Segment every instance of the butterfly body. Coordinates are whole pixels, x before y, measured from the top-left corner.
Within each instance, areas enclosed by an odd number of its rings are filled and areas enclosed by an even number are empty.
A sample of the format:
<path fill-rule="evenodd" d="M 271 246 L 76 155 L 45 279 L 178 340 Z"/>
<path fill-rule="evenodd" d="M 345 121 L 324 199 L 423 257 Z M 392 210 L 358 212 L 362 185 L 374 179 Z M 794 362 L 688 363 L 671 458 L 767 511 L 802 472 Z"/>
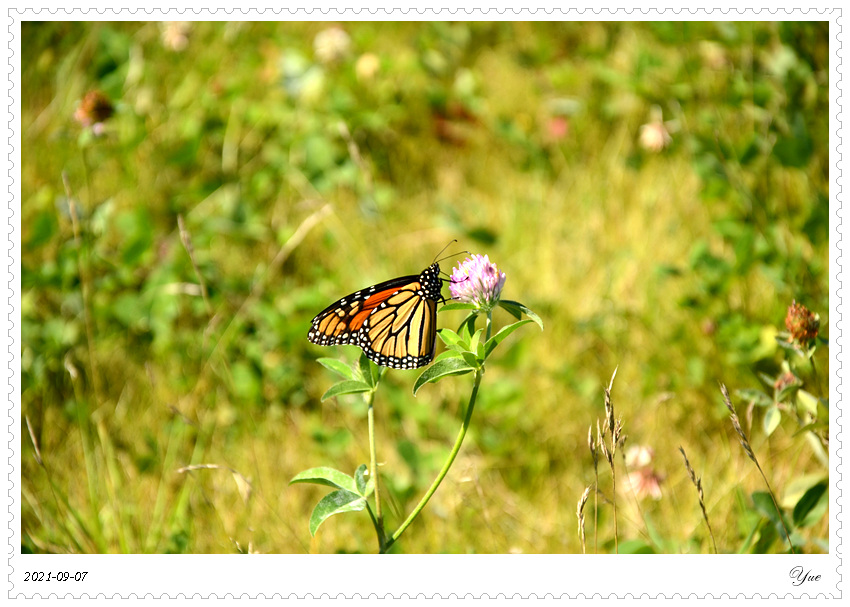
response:
<path fill-rule="evenodd" d="M 359 346 L 369 359 L 382 366 L 400 369 L 410 369 L 423 366 L 433 361 L 436 338 L 436 306 L 438 301 L 445 301 L 441 294 L 442 282 L 438 263 L 434 263 L 419 274 L 392 279 L 355 292 L 330 305 L 313 319 L 308 337 L 311 342 L 324 346 L 350 344 Z"/>

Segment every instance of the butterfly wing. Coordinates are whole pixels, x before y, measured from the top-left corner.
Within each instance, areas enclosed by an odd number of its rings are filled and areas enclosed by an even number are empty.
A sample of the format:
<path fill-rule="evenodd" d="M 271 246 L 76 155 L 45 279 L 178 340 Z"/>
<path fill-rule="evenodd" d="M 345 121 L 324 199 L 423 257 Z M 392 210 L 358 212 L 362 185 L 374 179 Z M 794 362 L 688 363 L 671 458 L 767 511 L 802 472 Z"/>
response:
<path fill-rule="evenodd" d="M 383 282 L 345 297 L 330 305 L 313 319 L 308 336 L 311 342 L 324 346 L 350 344 L 360 346 L 368 358 L 381 366 L 404 369 L 416 368 L 428 364 L 434 357 L 436 333 L 436 302 L 442 299 L 438 264 L 434 264 L 418 275 L 406 276 Z"/>

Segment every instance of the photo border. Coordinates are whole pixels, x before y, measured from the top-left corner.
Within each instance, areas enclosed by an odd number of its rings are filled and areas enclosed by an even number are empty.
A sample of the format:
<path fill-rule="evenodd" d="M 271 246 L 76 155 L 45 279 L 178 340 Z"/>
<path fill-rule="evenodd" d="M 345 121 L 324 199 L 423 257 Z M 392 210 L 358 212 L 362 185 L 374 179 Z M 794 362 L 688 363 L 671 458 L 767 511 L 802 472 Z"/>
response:
<path fill-rule="evenodd" d="M 842 200 L 842 72 L 844 35 L 841 8 L 828 7 L 788 10 L 719 8 L 622 11 L 603 7 L 562 10 L 557 3 L 540 3 L 542 9 L 533 11 L 504 6 L 492 9 L 420 9 L 397 2 L 343 10 L 344 4 L 323 3 L 321 7 L 256 12 L 239 8 L 231 10 L 132 9 L 120 2 L 100 10 L 48 8 L 47 12 L 18 7 L 8 8 L 9 87 L 7 188 L 9 201 L 6 240 L 8 267 L 7 332 L 3 332 L 9 363 L 9 440 L 7 510 L 9 514 L 9 551 L 6 595 L 10 598 L 56 597 L 215 597 L 232 596 L 300 598 L 404 597 L 551 597 L 555 598 L 647 596 L 651 598 L 788 597 L 842 598 L 844 502 L 842 471 L 842 420 L 843 324 L 841 300 Z M 29 20 L 163 20 L 169 18 L 188 20 L 352 20 L 597 20 L 616 21 L 677 20 L 830 20 L 830 165 L 836 169 L 830 172 L 830 428 L 830 500 L 829 555 L 275 555 L 20 555 L 20 457 L 21 451 L 20 318 L 21 302 L 20 179 L 21 112 L 20 89 L 20 23 Z M 91 572 L 82 583 L 23 583 L 23 572 L 39 570 Z M 791 572 L 797 566 L 822 577 L 820 581 L 794 587 Z M 322 572 L 334 570 L 331 581 Z"/>

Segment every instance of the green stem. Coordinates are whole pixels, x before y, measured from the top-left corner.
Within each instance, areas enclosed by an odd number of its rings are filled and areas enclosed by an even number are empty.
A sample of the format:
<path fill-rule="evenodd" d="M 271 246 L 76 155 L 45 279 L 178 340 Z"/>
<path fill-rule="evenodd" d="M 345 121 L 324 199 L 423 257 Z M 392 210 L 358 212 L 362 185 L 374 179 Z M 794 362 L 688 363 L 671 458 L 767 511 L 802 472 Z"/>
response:
<path fill-rule="evenodd" d="M 599 477 L 597 463 L 594 464 L 595 470 L 594 502 L 594 554 L 598 554 L 598 513 Z"/>
<path fill-rule="evenodd" d="M 62 177 L 68 203 L 76 249 L 82 301 L 84 322 L 91 375 L 91 382 L 97 406 L 103 403 L 100 392 L 98 367 L 96 363 L 93 324 L 91 312 L 91 281 L 89 271 L 89 256 L 86 235 L 81 233 L 76 205 L 73 199 L 69 180 L 67 174 L 63 172 Z M 85 161 L 85 153 L 82 157 Z"/>
<path fill-rule="evenodd" d="M 619 554 L 618 537 L 617 505 L 616 504 L 616 482 L 615 467 L 613 461 L 614 459 L 612 454 L 612 461 L 611 465 L 612 475 L 612 500 L 613 506 L 614 528 L 615 549 L 615 553 Z"/>
<path fill-rule="evenodd" d="M 375 394 L 374 388 L 368 395 L 367 399 L 368 409 L 367 415 L 368 419 L 369 444 L 370 448 L 370 475 L 374 484 L 375 506 L 375 514 L 373 517 L 373 521 L 378 537 L 380 553 L 384 553 L 386 546 L 386 534 L 384 529 L 379 490 L 374 423 L 374 408 L 373 406 Z"/>
<path fill-rule="evenodd" d="M 783 518 L 782 513 L 773 491 L 766 476 L 758 463 L 754 458 L 754 462 L 764 481 L 774 505 L 778 517 L 785 534 L 786 539 L 789 545 L 790 553 L 796 554 L 790 535 Z"/>
<path fill-rule="evenodd" d="M 438 475 L 426 493 L 408 517 L 385 544 L 383 552 L 389 549 L 416 518 L 436 491 L 446 476 L 460 450 L 470 424 L 478 392 L 484 371 L 483 362 L 481 367 L 475 371 L 473 389 L 466 410 L 463 422 L 453 447 L 447 459 Z M 486 317 L 485 342 L 491 337 L 492 311 L 488 311 Z"/>
<path fill-rule="evenodd" d="M 823 398 L 823 393 L 820 381 L 820 376 L 819 378 L 815 364 L 814 354 L 811 355 L 809 359 L 811 365 L 812 371 L 812 375 L 814 376 L 819 398 Z"/>
<path fill-rule="evenodd" d="M 483 373 L 483 369 L 480 369 L 475 372 L 475 380 L 463 423 L 460 429 L 453 447 L 444 465 L 437 477 L 419 503 L 404 522 L 393 534 L 386 544 L 385 549 L 389 549 L 397 540 L 418 515 L 436 491 L 447 474 L 455 459 L 460 449 L 470 424 L 471 419 L 478 391 Z"/>

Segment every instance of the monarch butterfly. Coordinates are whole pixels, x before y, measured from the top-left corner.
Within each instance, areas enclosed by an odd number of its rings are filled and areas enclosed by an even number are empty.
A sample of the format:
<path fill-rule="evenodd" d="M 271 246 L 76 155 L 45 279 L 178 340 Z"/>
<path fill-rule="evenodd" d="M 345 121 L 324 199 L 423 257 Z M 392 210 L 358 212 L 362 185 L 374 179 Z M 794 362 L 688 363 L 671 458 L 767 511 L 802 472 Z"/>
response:
<path fill-rule="evenodd" d="M 399 369 L 412 369 L 427 365 L 434 358 L 436 335 L 436 306 L 438 301 L 446 301 L 441 294 L 442 282 L 439 263 L 435 262 L 419 274 L 395 278 L 355 292 L 333 303 L 314 318 L 307 337 L 312 343 L 324 346 L 351 344 L 359 346 L 369 359 L 382 366 Z"/>

